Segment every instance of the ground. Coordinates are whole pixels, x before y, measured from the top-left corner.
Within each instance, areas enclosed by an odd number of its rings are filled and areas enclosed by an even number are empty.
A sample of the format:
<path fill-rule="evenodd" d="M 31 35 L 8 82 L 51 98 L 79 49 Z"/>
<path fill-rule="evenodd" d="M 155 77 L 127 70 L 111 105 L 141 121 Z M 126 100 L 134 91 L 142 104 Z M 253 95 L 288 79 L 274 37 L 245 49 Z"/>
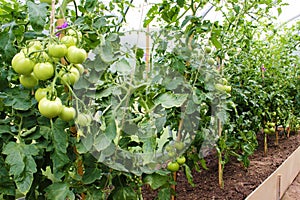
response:
<path fill-rule="evenodd" d="M 233 160 L 225 166 L 224 173 L 224 189 L 221 189 L 218 185 L 218 164 L 216 156 L 206 157 L 208 169 L 193 173 L 194 179 L 195 187 L 190 186 L 182 173 L 178 173 L 178 180 L 176 188 L 177 195 L 176 200 L 183 200 L 240 200 L 244 199 L 258 186 L 272 173 L 280 166 L 283 162 L 300 144 L 300 134 L 292 135 L 288 138 L 284 137 L 280 138 L 278 146 L 274 145 L 274 138 L 270 136 L 267 155 L 264 156 L 262 135 L 258 135 L 259 149 L 250 157 L 251 162 L 249 168 L 245 169 L 238 161 Z M 294 196 L 300 196 L 300 177 L 298 182 L 295 181 L 290 187 L 292 191 L 286 194 L 286 200 L 295 200 Z M 144 200 L 154 200 L 156 192 L 145 190 L 144 193 Z"/>

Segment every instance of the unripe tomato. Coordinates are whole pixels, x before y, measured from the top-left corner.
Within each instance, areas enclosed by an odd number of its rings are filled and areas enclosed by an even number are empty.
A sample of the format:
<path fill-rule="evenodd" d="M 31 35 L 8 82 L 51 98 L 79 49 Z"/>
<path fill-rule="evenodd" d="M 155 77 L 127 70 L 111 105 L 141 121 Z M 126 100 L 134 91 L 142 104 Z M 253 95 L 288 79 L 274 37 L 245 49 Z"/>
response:
<path fill-rule="evenodd" d="M 268 128 L 264 128 L 264 133 L 266 134 L 270 134 L 270 130 Z"/>
<path fill-rule="evenodd" d="M 204 50 L 206 54 L 207 52 L 207 54 L 211 53 L 212 50 L 210 46 L 206 46 Z"/>
<path fill-rule="evenodd" d="M 70 121 L 74 119 L 76 115 L 76 111 L 73 107 L 69 107 L 63 106 L 62 111 L 59 115 L 59 118 L 65 121 Z"/>
<path fill-rule="evenodd" d="M 181 151 L 179 150 L 183 150 L 184 146 L 184 143 L 180 141 L 176 141 L 178 142 L 175 142 L 174 146 L 177 150 Z"/>
<path fill-rule="evenodd" d="M 63 81 L 64 82 L 70 85 L 74 85 L 79 79 L 80 78 L 80 74 L 77 68 L 73 67 L 70 67 L 72 68 L 68 71 L 70 72 L 63 73 L 63 72 L 59 74 L 61 74 L 61 78 Z"/>
<path fill-rule="evenodd" d="M 174 172 L 178 171 L 180 166 L 179 165 L 177 162 L 169 162 L 167 165 L 167 169 L 172 172 Z"/>
<path fill-rule="evenodd" d="M 78 70 L 81 76 L 83 74 L 85 69 L 84 68 L 82 64 L 74 64 L 74 65 Z"/>
<path fill-rule="evenodd" d="M 49 56 L 51 56 L 56 58 L 60 58 L 64 57 L 67 53 L 68 48 L 67 48 L 65 44 L 52 44 L 48 46 L 48 52 Z"/>
<path fill-rule="evenodd" d="M 228 84 L 228 80 L 225 78 L 221 78 L 221 82 L 223 85 L 227 85 Z"/>
<path fill-rule="evenodd" d="M 77 42 L 77 39 L 75 37 L 71 36 L 65 36 L 61 38 L 61 43 L 65 45 L 66 45 L 67 48 L 71 46 L 75 46 Z"/>
<path fill-rule="evenodd" d="M 92 120 L 91 116 L 87 114 L 83 113 L 79 113 L 76 119 L 76 123 L 81 126 L 89 126 L 91 124 Z"/>
<path fill-rule="evenodd" d="M 68 29 L 66 35 L 72 36 L 76 38 L 77 39 L 79 39 L 79 42 L 82 38 L 82 33 L 80 31 L 76 31 L 72 29 Z"/>
<path fill-rule="evenodd" d="M 66 57 L 69 62 L 75 64 L 79 64 L 83 63 L 86 59 L 87 58 L 87 54 L 85 50 L 83 49 L 78 48 L 75 46 L 71 46 L 70 48 L 69 46 Z"/>
<path fill-rule="evenodd" d="M 48 88 L 38 88 L 35 92 L 35 99 L 39 102 L 42 98 L 46 97 L 49 90 Z"/>
<path fill-rule="evenodd" d="M 42 45 L 40 41 L 32 41 L 28 44 L 28 48 L 29 47 L 35 50 L 42 50 Z"/>
<path fill-rule="evenodd" d="M 177 158 L 176 161 L 179 165 L 183 165 L 186 161 L 186 158 L 183 156 L 181 156 Z"/>
<path fill-rule="evenodd" d="M 223 85 L 218 83 L 216 84 L 215 85 L 216 90 L 223 91 L 227 92 L 227 93 L 231 92 L 231 86 Z"/>
<path fill-rule="evenodd" d="M 35 64 L 31 59 L 25 57 L 24 53 L 20 52 L 15 55 L 12 60 L 12 67 L 16 73 L 17 72 L 18 74 L 29 75 L 33 70 L 33 68 Z"/>
<path fill-rule="evenodd" d="M 53 100 L 46 99 L 48 98 L 46 96 L 39 101 L 38 108 L 41 114 L 42 115 L 48 118 L 53 118 L 58 116 L 61 112 L 63 108 L 62 102 L 61 102 L 60 98 L 57 97 Z"/>
<path fill-rule="evenodd" d="M 230 93 L 232 89 L 231 86 L 227 86 L 227 84 L 225 87 L 225 91 L 228 93 Z"/>
<path fill-rule="evenodd" d="M 44 62 L 46 63 L 37 63 L 34 67 L 33 71 L 35 76 L 40 80 L 46 80 L 50 78 L 54 75 L 54 68 L 52 64 L 48 62 Z"/>
<path fill-rule="evenodd" d="M 214 65 L 215 61 L 213 58 L 209 58 L 207 61 L 208 64 L 210 65 Z"/>
<path fill-rule="evenodd" d="M 20 75 L 19 79 L 21 84 L 26 88 L 34 88 L 37 84 L 38 86 L 38 79 L 35 77 L 33 73 L 32 73 L 28 75 Z"/>

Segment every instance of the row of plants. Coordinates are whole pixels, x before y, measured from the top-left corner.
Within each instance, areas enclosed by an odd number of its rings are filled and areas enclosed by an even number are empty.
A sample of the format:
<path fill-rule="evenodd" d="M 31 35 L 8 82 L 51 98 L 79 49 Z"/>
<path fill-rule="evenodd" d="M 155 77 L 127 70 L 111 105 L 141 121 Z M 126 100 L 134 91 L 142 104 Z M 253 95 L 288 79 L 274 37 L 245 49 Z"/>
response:
<path fill-rule="evenodd" d="M 127 32 L 122 29 L 127 23 L 126 16 L 134 5 L 133 1 L 123 0 L 114 0 L 107 2 L 89 0 L 71 1 L 28 1 L 21 3 L 16 0 L 1 1 L 0 10 L 0 59 L 2 66 L 0 70 L 0 167 L 0 199 L 15 199 L 22 196 L 31 199 L 142 199 L 144 185 L 149 185 L 152 190 L 158 190 L 157 199 L 168 199 L 175 194 L 176 172 L 182 169 L 189 183 L 193 185 L 192 171 L 206 170 L 205 157 L 216 150 L 221 171 L 231 159 L 237 159 L 246 167 L 250 165 L 249 157 L 257 149 L 257 134 L 261 131 L 269 135 L 280 125 L 298 128 L 297 120 L 299 116 L 298 69 L 299 23 L 289 27 L 279 27 L 275 24 L 274 9 L 280 14 L 285 3 L 279 0 L 276 5 L 270 0 L 241 2 L 235 1 L 210 1 L 216 11 L 223 14 L 222 21 L 206 20 L 206 14 L 200 14 L 209 1 L 197 0 L 165 0 L 152 6 L 143 21 L 146 28 L 155 24 L 159 27 L 147 34 L 152 41 L 150 49 L 143 49 L 134 44 L 122 43 Z M 220 173 L 220 187 L 224 184 Z"/>

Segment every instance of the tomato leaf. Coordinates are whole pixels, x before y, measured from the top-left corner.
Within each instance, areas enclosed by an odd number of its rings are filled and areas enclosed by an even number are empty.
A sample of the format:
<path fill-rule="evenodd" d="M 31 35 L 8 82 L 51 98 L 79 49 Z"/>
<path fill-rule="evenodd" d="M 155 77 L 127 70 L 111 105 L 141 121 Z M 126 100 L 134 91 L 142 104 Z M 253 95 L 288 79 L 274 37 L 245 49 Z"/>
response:
<path fill-rule="evenodd" d="M 193 178 L 192 173 L 188 165 L 185 164 L 183 165 L 185 170 L 185 174 L 189 184 L 194 187 L 195 185 L 193 182 Z"/>
<path fill-rule="evenodd" d="M 14 36 L 12 31 L 9 31 L 9 33 L 3 32 L 0 33 L 0 56 L 1 60 L 3 59 L 5 61 L 10 61 L 17 52 L 16 48 L 13 45 L 14 40 Z"/>
<path fill-rule="evenodd" d="M 14 196 L 15 194 L 15 186 L 12 180 L 10 179 L 8 170 L 7 169 L 4 162 L 3 158 L 0 157 L 0 169 L 1 167 L 0 174 L 0 193 L 3 194 L 10 195 Z"/>
<path fill-rule="evenodd" d="M 138 199 L 137 194 L 132 188 L 128 187 L 120 187 L 116 189 L 115 192 L 112 193 L 112 198 L 113 200 L 128 199 Z"/>
<path fill-rule="evenodd" d="M 56 200 L 60 200 L 64 199 L 75 200 L 75 195 L 70 189 L 69 185 L 66 183 L 53 183 L 53 184 L 49 186 L 45 189 L 46 191 L 46 195 L 47 199 Z"/>
<path fill-rule="evenodd" d="M 170 199 L 171 193 L 171 188 L 165 188 L 161 189 L 158 193 L 158 200 L 163 200 Z"/>
<path fill-rule="evenodd" d="M 144 183 L 149 185 L 153 190 L 155 190 L 161 187 L 168 182 L 169 178 L 168 176 L 164 175 L 156 174 L 158 173 L 154 173 L 152 174 L 146 175 L 144 179 L 143 180 Z"/>
<path fill-rule="evenodd" d="M 36 4 L 30 1 L 27 1 L 28 10 L 30 23 L 35 31 L 42 31 L 45 25 L 47 17 L 47 4 Z"/>
<path fill-rule="evenodd" d="M 165 108 L 180 107 L 186 100 L 188 96 L 187 94 L 179 94 L 165 93 L 161 95 L 155 100 L 156 105 L 157 104 L 160 104 Z"/>
<path fill-rule="evenodd" d="M 177 0 L 177 4 L 179 7 L 183 7 L 185 3 L 185 0 Z"/>
<path fill-rule="evenodd" d="M 53 148 L 53 152 L 51 155 L 52 160 L 53 164 L 53 171 L 56 178 L 61 178 L 62 174 L 60 169 L 62 169 L 68 162 L 69 164 L 69 159 L 67 155 L 68 140 L 66 132 L 64 131 L 66 123 L 59 119 L 57 119 L 54 124 L 53 129 L 52 136 Z"/>
<path fill-rule="evenodd" d="M 32 184 L 33 180 L 33 175 L 37 170 L 35 161 L 32 156 L 37 155 L 38 151 L 35 146 L 31 145 L 27 145 L 20 143 L 10 142 L 4 147 L 3 154 L 7 155 L 5 161 L 10 167 L 9 174 L 14 176 L 14 180 L 19 191 L 24 194 L 28 193 Z"/>

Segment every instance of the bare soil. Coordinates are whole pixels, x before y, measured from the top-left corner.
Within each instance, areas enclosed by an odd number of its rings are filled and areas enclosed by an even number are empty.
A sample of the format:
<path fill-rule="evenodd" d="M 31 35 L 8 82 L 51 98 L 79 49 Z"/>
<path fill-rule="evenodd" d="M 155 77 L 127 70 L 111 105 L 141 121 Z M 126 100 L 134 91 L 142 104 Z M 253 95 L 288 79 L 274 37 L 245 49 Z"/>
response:
<path fill-rule="evenodd" d="M 267 155 L 264 155 L 263 135 L 258 134 L 259 149 L 250 157 L 251 162 L 249 168 L 244 168 L 241 163 L 234 159 L 229 163 L 225 165 L 223 177 L 224 181 L 224 189 L 220 188 L 218 184 L 218 161 L 216 156 L 210 156 L 206 158 L 208 170 L 203 170 L 200 172 L 193 172 L 195 187 L 192 187 L 187 181 L 184 175 L 180 171 L 178 174 L 176 189 L 176 200 L 240 200 L 244 199 L 269 176 L 287 159 L 290 154 L 300 146 L 300 134 L 291 134 L 290 138 L 282 137 L 279 140 L 279 145 L 274 145 L 274 136 L 270 136 L 268 140 L 268 150 Z M 292 200 L 294 195 L 299 198 L 300 184 L 300 176 L 299 178 L 299 182 L 295 183 L 295 186 L 291 192 L 285 195 L 287 199 Z M 156 198 L 157 192 L 146 189 L 144 191 L 144 200 L 152 200 Z"/>

